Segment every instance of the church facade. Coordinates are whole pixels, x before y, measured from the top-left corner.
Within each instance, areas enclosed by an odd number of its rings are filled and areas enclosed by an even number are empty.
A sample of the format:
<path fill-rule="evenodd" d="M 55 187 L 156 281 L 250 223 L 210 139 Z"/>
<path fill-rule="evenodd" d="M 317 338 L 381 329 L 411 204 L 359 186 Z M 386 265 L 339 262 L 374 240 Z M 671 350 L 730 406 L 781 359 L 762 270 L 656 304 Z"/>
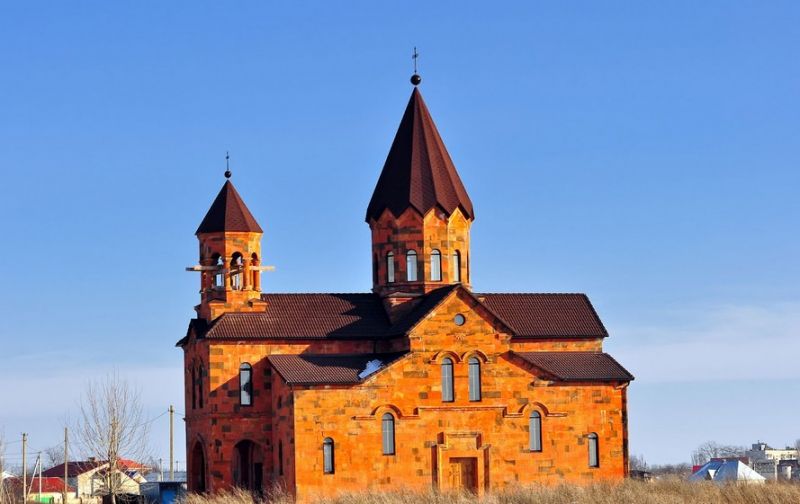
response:
<path fill-rule="evenodd" d="M 634 377 L 602 349 L 607 332 L 587 297 L 582 294 L 496 294 L 475 292 L 470 281 L 470 228 L 475 216 L 473 206 L 420 93 L 415 86 L 365 215 L 372 235 L 373 291 L 353 294 L 281 294 L 261 292 L 262 230 L 231 182 L 227 180 L 198 229 L 199 264 L 188 269 L 200 272 L 201 300 L 185 337 L 176 344 L 184 350 L 188 484 L 191 491 L 216 491 L 236 486 L 257 491 L 279 484 L 303 500 L 345 491 L 416 489 L 465 490 L 480 494 L 512 485 L 624 479 L 628 466 L 627 387 Z"/>

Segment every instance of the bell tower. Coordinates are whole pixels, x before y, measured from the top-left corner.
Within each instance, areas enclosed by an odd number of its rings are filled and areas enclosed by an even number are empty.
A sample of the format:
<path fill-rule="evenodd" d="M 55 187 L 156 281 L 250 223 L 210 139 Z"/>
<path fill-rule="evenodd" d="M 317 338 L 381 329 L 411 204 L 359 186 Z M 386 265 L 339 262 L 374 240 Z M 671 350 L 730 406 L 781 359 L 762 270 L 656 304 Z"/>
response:
<path fill-rule="evenodd" d="M 366 219 L 372 233 L 373 291 L 382 297 L 391 317 L 396 318 L 412 307 L 420 296 L 445 285 L 458 284 L 470 287 L 470 228 L 474 218 L 472 203 L 448 153 L 418 88 L 421 78 L 415 73 L 411 80 L 414 87 L 367 210 Z"/>
<path fill-rule="evenodd" d="M 225 173 L 226 180 L 196 232 L 199 243 L 199 265 L 187 268 L 188 271 L 199 271 L 201 278 L 200 284 L 201 303 L 195 307 L 199 317 L 211 321 L 226 312 L 243 312 L 264 311 L 267 305 L 261 298 L 260 273 L 265 268 L 261 266 L 261 240 L 263 232 L 230 180 L 231 174 L 229 168 Z"/>

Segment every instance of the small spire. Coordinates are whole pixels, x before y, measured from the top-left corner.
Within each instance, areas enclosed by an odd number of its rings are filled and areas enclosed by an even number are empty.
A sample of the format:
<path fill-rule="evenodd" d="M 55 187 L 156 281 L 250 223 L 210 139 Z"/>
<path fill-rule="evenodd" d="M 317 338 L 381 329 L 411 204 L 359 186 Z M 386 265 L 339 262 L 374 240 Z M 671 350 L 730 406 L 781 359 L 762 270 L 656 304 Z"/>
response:
<path fill-rule="evenodd" d="M 230 179 L 232 175 L 232 174 L 229 167 L 229 160 L 230 156 L 228 151 L 226 151 L 226 158 L 225 156 L 226 164 L 226 170 L 224 174 L 224 175 L 226 179 Z"/>
<path fill-rule="evenodd" d="M 418 86 L 422 80 L 420 76 L 417 72 L 417 62 L 419 55 L 415 46 L 412 55 L 413 64 L 414 68 L 414 73 L 410 80 L 414 86 Z"/>

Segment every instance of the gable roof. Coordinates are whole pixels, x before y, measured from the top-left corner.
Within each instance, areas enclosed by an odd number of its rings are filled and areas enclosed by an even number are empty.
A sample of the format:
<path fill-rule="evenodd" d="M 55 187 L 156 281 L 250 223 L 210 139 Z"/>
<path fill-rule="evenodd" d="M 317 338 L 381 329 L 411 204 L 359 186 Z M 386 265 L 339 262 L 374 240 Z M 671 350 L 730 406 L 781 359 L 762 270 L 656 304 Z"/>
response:
<path fill-rule="evenodd" d="M 39 494 L 40 483 L 41 481 L 41 493 L 59 493 L 64 491 L 64 479 L 57 477 L 36 477 L 30 477 L 27 481 L 28 486 L 32 494 Z M 18 477 L 14 476 L 7 479 L 10 486 L 21 489 L 22 485 L 22 479 Z M 74 492 L 76 491 L 74 487 L 67 485 L 67 492 Z"/>
<path fill-rule="evenodd" d="M 533 338 L 566 337 L 606 337 L 608 334 L 586 294 L 517 293 L 515 294 L 476 294 L 483 304 L 513 329 L 515 336 Z"/>
<path fill-rule="evenodd" d="M 614 381 L 629 382 L 635 378 L 614 359 L 609 354 L 598 352 L 570 352 L 558 351 L 556 352 L 511 352 L 526 362 L 543 371 L 558 381 L 596 381 L 601 382 Z"/>
<path fill-rule="evenodd" d="M 292 384 L 357 384 L 407 353 L 390 353 L 388 354 L 337 355 L 332 354 L 316 355 L 310 354 L 288 355 L 272 355 L 267 358 L 274 368 L 287 383 Z M 382 366 L 363 378 L 358 375 L 367 369 L 368 363 L 376 360 L 381 362 Z"/>
<path fill-rule="evenodd" d="M 262 230 L 229 179 L 225 183 L 216 197 L 197 230 L 195 234 L 231 231 L 263 233 Z"/>
<path fill-rule="evenodd" d="M 608 335 L 587 297 L 582 294 L 473 294 L 458 283 L 431 291 L 421 299 L 418 305 L 395 323 L 391 324 L 380 297 L 372 293 L 330 294 L 263 294 L 262 299 L 268 304 L 265 312 L 225 313 L 209 324 L 202 319 L 192 319 L 186 336 L 177 342 L 177 346 L 185 345 L 192 330 L 200 338 L 227 340 L 254 339 L 293 340 L 316 339 L 344 339 L 377 340 L 404 336 L 454 291 L 460 289 L 471 296 L 507 327 L 515 338 L 602 338 Z"/>
<path fill-rule="evenodd" d="M 262 299 L 267 302 L 266 312 L 248 313 L 225 313 L 213 322 L 203 336 L 207 338 L 228 339 L 249 339 L 256 338 L 279 339 L 371 339 L 384 337 L 390 325 L 379 297 L 372 294 L 263 294 Z"/>
<path fill-rule="evenodd" d="M 449 215 L 459 207 L 468 219 L 474 219 L 472 203 L 448 153 L 419 90 L 415 87 L 406 108 L 368 207 L 365 220 L 378 219 L 384 210 L 388 209 L 396 216 L 400 216 L 407 208 L 413 207 L 423 215 L 437 206 Z"/>
<path fill-rule="evenodd" d="M 67 477 L 72 478 L 93 470 L 105 464 L 105 462 L 97 461 L 85 461 L 67 462 Z M 64 464 L 61 463 L 42 472 L 42 476 L 53 477 L 64 477 Z"/>

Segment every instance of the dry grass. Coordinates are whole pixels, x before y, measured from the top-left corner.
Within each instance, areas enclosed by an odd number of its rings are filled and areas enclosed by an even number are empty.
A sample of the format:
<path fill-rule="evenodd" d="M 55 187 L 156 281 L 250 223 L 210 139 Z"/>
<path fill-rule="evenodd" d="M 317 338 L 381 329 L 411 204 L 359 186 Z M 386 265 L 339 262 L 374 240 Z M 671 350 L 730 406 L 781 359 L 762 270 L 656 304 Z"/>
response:
<path fill-rule="evenodd" d="M 713 504 L 719 503 L 732 504 L 777 504 L 800 503 L 800 485 L 774 483 L 763 485 L 728 485 L 718 486 L 712 483 L 689 483 L 675 479 L 658 481 L 650 484 L 633 481 L 629 481 L 619 484 L 598 484 L 586 487 L 563 485 L 555 487 L 522 487 L 488 495 L 479 501 L 474 496 L 462 494 L 444 494 L 404 492 L 347 494 L 332 498 L 323 498 L 318 501 L 322 504 L 465 504 L 477 502 L 488 504 L 678 504 L 690 503 Z M 213 496 L 188 495 L 184 504 L 288 504 L 293 502 L 291 497 L 280 491 L 271 492 L 263 499 L 255 499 L 248 493 L 238 490 Z"/>

